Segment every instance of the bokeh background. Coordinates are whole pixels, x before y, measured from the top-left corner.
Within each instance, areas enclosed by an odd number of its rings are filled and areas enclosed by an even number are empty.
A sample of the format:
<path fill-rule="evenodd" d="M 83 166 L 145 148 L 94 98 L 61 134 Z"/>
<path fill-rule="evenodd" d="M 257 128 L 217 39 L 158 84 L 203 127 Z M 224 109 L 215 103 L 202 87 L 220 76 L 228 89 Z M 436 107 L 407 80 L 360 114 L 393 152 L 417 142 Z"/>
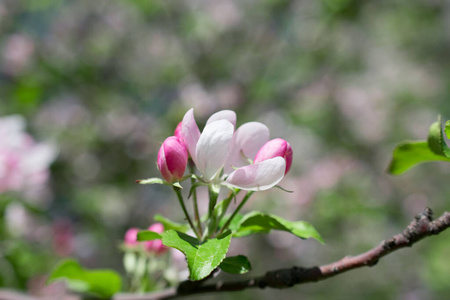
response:
<path fill-rule="evenodd" d="M 369 1 L 347 0 L 294 1 L 282 0 L 78 0 L 0 0 L 0 116 L 21 115 L 35 143 L 49 145 L 51 154 L 47 153 L 44 179 L 26 183 L 12 190 L 4 187 L 0 196 L 0 286 L 40 294 L 43 280 L 57 262 L 66 257 L 76 257 L 85 267 L 122 269 L 122 252 L 117 248 L 129 227 L 148 228 L 157 212 L 179 222 L 183 218 L 175 197 L 166 186 L 138 186 L 133 180 L 159 175 L 155 162 L 161 142 L 171 134 L 187 110 L 193 106 L 198 124 L 203 124 L 210 114 L 222 109 L 236 110 L 239 124 L 259 120 L 270 128 L 272 137 L 282 137 L 290 142 L 295 151 L 292 170 L 280 185 L 295 192 L 290 195 L 277 189 L 256 195 L 245 207 L 279 215 L 290 220 L 305 220 L 314 224 L 326 241 L 326 246 L 312 240 L 303 241 L 284 233 L 234 240 L 231 253 L 248 255 L 253 265 L 252 277 L 277 268 L 323 264 L 367 250 L 401 230 L 428 205 L 438 214 L 448 209 L 450 165 L 434 163 L 420 165 L 404 175 L 395 177 L 386 173 L 392 151 L 400 140 L 425 138 L 430 124 L 441 114 L 445 120 L 450 118 L 450 2 L 435 0 L 391 0 Z M 285 290 L 252 290 L 239 293 L 240 299 L 425 299 L 444 299 L 450 292 L 449 231 L 388 256 L 374 267 L 354 271 L 320 283 L 304 285 Z M 203 295 L 202 299 L 230 299 L 237 294 Z"/>

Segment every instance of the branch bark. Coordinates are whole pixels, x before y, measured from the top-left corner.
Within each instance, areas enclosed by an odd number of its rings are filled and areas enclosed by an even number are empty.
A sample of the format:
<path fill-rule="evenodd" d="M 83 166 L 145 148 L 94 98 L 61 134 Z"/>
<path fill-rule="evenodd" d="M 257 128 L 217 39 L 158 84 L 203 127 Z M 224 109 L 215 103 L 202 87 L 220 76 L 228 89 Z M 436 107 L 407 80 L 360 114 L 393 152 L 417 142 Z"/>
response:
<path fill-rule="evenodd" d="M 196 294 L 238 291 L 251 288 L 264 288 L 268 287 L 277 289 L 288 288 L 298 284 L 323 280 L 341 274 L 350 270 L 366 266 L 374 266 L 383 257 L 401 248 L 410 247 L 415 243 L 424 238 L 432 235 L 436 235 L 450 227 L 450 213 L 446 212 L 437 219 L 433 221 L 433 213 L 430 208 L 426 208 L 421 214 L 416 216 L 406 229 L 402 232 L 386 240 L 382 241 L 379 245 L 364 253 L 354 256 L 347 256 L 338 261 L 326 265 L 310 267 L 311 268 L 296 267 L 271 271 L 262 276 L 240 281 L 220 282 L 212 284 L 199 284 L 198 282 L 184 281 L 177 288 L 143 295 L 119 294 L 112 299 L 117 300 L 142 300 L 173 299 Z"/>

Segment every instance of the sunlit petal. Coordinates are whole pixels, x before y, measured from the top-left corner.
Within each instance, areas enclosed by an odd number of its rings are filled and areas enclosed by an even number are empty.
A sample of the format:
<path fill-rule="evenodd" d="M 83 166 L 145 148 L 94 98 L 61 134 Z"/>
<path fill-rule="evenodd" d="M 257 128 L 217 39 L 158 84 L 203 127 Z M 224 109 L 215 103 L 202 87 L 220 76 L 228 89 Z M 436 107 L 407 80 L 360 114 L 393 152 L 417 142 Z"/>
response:
<path fill-rule="evenodd" d="M 258 191 L 266 190 L 274 186 L 280 182 L 284 176 L 286 165 L 284 158 L 280 157 L 274 157 L 276 158 L 269 159 L 256 164 L 243 167 L 236 170 L 230 174 L 224 183 L 225 185 L 245 190 Z"/>
<path fill-rule="evenodd" d="M 248 122 L 239 127 L 236 131 L 233 138 L 233 144 L 231 152 L 229 157 L 225 165 L 224 169 L 225 173 L 229 173 L 233 171 L 233 168 L 244 166 L 249 164 L 248 159 L 254 160 L 256 155 L 259 150 L 269 139 L 269 130 L 266 125 L 258 122 Z"/>
<path fill-rule="evenodd" d="M 228 120 L 235 128 L 236 124 L 236 114 L 234 111 L 230 110 L 221 110 L 223 111 L 219 111 L 210 116 L 210 118 L 208 119 L 206 124 L 208 124 L 218 120 Z"/>
<path fill-rule="evenodd" d="M 212 122 L 206 125 L 198 141 L 196 151 L 196 156 L 197 160 L 196 165 L 207 181 L 213 179 L 223 166 L 228 156 L 230 150 L 234 129 L 233 125 L 228 120 L 217 120 L 219 121 Z"/>
<path fill-rule="evenodd" d="M 200 137 L 200 132 L 195 120 L 194 115 L 192 107 L 191 109 L 187 111 L 182 121 L 181 131 L 181 135 L 184 142 L 189 153 L 194 161 L 196 163 L 196 146 L 198 141 Z"/>

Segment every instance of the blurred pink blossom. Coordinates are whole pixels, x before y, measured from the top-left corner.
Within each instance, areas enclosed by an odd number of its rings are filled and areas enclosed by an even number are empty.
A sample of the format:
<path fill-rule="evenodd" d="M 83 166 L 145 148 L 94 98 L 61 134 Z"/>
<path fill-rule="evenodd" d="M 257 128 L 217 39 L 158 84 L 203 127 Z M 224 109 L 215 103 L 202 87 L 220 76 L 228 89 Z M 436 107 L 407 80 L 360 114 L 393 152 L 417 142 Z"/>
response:
<path fill-rule="evenodd" d="M 35 142 L 33 138 L 24 131 L 25 121 L 21 116 L 15 115 L 0 118 L 0 193 L 12 191 L 19 192 L 24 192 L 42 187 L 46 184 L 49 176 L 49 166 L 56 156 L 56 151 L 54 147 L 48 144 Z"/>
<path fill-rule="evenodd" d="M 24 35 L 18 34 L 12 34 L 6 42 L 2 52 L 2 57 L 5 71 L 11 75 L 15 75 L 19 73 L 28 66 L 34 51 L 34 42 L 28 37 Z"/>
<path fill-rule="evenodd" d="M 157 239 L 155 240 L 149 241 L 144 244 L 147 251 L 152 252 L 156 254 L 161 254 L 166 252 L 170 249 L 169 248 L 163 245 L 161 239 Z M 164 228 L 163 224 L 159 223 L 155 223 L 148 228 L 148 230 L 153 231 L 158 233 L 162 233 L 164 232 Z"/>
<path fill-rule="evenodd" d="M 137 240 L 137 235 L 140 230 L 140 229 L 134 227 L 129 229 L 128 229 L 126 233 L 125 234 L 124 241 L 126 246 L 130 247 L 134 247 L 135 246 L 139 243 Z"/>

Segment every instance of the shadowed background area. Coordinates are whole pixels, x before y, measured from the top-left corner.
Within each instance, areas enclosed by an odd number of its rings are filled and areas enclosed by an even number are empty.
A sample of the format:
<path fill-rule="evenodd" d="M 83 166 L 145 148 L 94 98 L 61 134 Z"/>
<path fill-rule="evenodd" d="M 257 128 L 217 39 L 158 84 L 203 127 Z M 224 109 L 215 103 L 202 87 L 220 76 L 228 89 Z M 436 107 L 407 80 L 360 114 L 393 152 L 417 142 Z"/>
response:
<path fill-rule="evenodd" d="M 5 181 L 7 171 L 0 171 L 0 286 L 27 290 L 31 293 L 43 294 L 42 283 L 53 266 L 64 257 L 76 257 L 85 267 L 122 269 L 122 252 L 117 248 L 129 227 L 148 228 L 157 213 L 178 221 L 184 218 L 174 195 L 167 186 L 140 186 L 134 183 L 136 179 L 160 176 L 155 164 L 160 145 L 173 131 L 187 110 L 193 106 L 198 124 L 203 124 L 212 113 L 222 109 L 231 109 L 237 112 L 237 125 L 258 120 L 269 127 L 272 137 L 285 138 L 293 146 L 294 156 L 291 171 L 281 183 L 292 195 L 277 189 L 256 194 L 243 209 L 277 214 L 289 220 L 310 221 L 324 237 L 326 245 L 280 232 L 232 241 L 230 253 L 247 255 L 252 263 L 254 276 L 271 269 L 324 264 L 365 251 L 401 230 L 428 205 L 439 215 L 448 208 L 450 165 L 435 163 L 420 165 L 404 175 L 395 177 L 385 173 L 395 144 L 406 139 L 425 139 L 430 124 L 441 114 L 446 121 L 450 116 L 450 2 L 423 0 L 368 1 L 346 0 L 295 1 L 279 0 L 163 0 L 39 0 L 1 0 L 0 5 L 0 116 L 21 115 L 20 121 L 37 145 L 46 145 L 48 150 L 29 158 L 31 165 L 42 164 L 38 179 L 13 187 Z M 253 290 L 240 293 L 239 299 L 298 299 L 441 299 L 450 293 L 449 232 L 387 257 L 374 267 L 358 270 L 323 282 L 281 290 Z M 201 298 L 230 299 L 234 293 Z M 0 161 L 6 157 L 0 147 Z"/>

